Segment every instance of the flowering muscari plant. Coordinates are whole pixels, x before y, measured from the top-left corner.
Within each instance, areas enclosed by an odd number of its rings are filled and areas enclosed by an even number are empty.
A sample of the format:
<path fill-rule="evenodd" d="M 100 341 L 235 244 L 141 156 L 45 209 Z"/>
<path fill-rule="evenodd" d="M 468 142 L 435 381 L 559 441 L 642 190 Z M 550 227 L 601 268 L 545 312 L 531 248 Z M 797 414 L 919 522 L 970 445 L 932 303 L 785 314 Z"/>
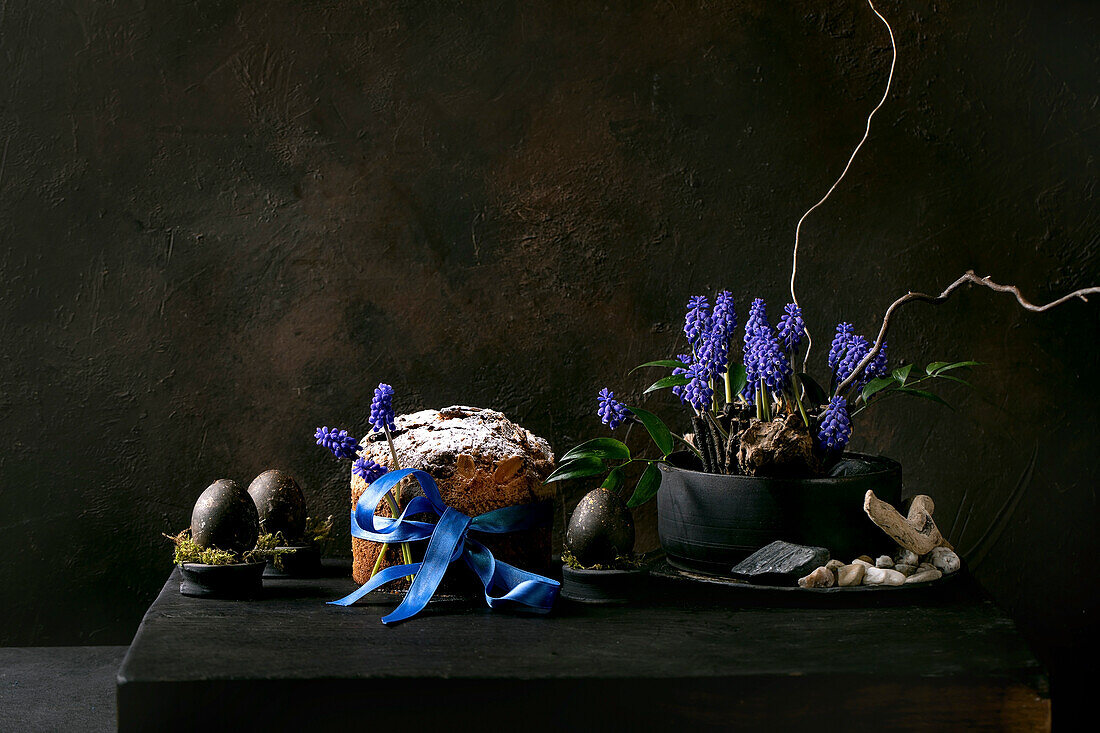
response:
<path fill-rule="evenodd" d="M 782 421 L 784 429 L 799 431 L 822 467 L 836 460 L 847 446 L 852 434 L 851 419 L 871 404 L 894 394 L 909 394 L 946 404 L 941 398 L 915 386 L 935 378 L 967 383 L 949 372 L 978 364 L 972 361 L 932 362 L 918 375 L 911 364 L 889 370 L 885 340 L 872 360 L 856 373 L 873 346 L 848 323 L 839 323 L 828 354 L 830 395 L 809 374 L 795 371 L 796 358 L 807 339 L 802 309 L 795 303 L 787 303 L 774 327 L 768 318 L 766 301 L 757 297 L 750 306 L 742 335 L 737 333 L 737 316 L 732 293 L 724 290 L 715 295 L 713 309 L 707 296 L 695 295 L 688 301 L 682 327 L 687 349 L 674 359 L 652 361 L 635 368 L 667 367 L 672 373 L 650 385 L 645 394 L 668 388 L 688 412 L 694 433 L 692 439 L 672 432 L 660 418 L 648 411 L 620 401 L 608 387 L 599 392 L 597 414 L 611 430 L 638 425 L 646 430 L 660 454 L 652 457 L 634 456 L 624 441 L 608 437 L 586 441 L 565 454 L 549 481 L 606 474 L 603 487 L 620 491 L 633 464 L 643 467 L 627 506 L 633 507 L 653 498 L 661 481 L 657 465 L 668 461 L 678 443 L 695 454 L 709 473 L 738 472 L 738 439 L 750 421 Z M 741 345 L 740 361 L 734 358 L 736 346 Z"/>
<path fill-rule="evenodd" d="M 361 455 L 363 441 L 356 440 L 348 431 L 325 426 L 317 428 L 315 432 L 316 444 L 328 450 L 338 459 L 353 459 L 352 474 L 362 479 L 369 485 L 391 469 Z M 390 452 L 394 470 L 399 469 L 400 465 L 391 433 L 396 429 L 393 403 L 394 391 L 391 385 L 380 383 L 374 393 L 371 404 L 370 417 L 371 433 L 378 432 L 384 433 Z M 386 493 L 385 498 L 394 518 L 400 516 L 399 491 L 395 486 L 393 491 Z M 391 545 L 383 544 L 371 573 L 372 577 L 379 570 L 384 554 Z M 411 552 L 407 543 L 401 543 L 404 564 L 412 564 Z"/>

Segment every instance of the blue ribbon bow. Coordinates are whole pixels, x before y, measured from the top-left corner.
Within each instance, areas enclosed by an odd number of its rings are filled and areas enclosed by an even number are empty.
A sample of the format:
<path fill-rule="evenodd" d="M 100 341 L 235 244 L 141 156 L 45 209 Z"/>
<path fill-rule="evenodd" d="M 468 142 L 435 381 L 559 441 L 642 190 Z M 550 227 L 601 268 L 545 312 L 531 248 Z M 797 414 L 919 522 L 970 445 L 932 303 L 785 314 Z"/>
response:
<path fill-rule="evenodd" d="M 399 622 L 415 616 L 427 605 L 451 563 L 461 557 L 479 578 L 484 588 L 486 603 L 493 609 L 517 605 L 535 613 L 546 613 L 552 608 L 561 587 L 557 581 L 519 569 L 495 559 L 488 548 L 468 535 L 470 531 L 497 534 L 519 531 L 546 522 L 548 505 L 526 505 L 506 507 L 471 518 L 445 504 L 432 477 L 427 472 L 411 469 L 390 471 L 371 483 L 360 497 L 351 513 L 351 534 L 357 538 L 387 544 L 429 540 L 422 562 L 385 568 L 348 596 L 329 603 L 344 606 L 351 605 L 368 593 L 392 581 L 415 573 L 415 577 L 405 597 L 395 610 L 381 619 L 384 624 Z M 375 516 L 374 511 L 387 492 L 410 474 L 420 483 L 424 495 L 412 499 L 397 519 Z M 436 524 L 410 520 L 405 517 L 433 512 L 440 517 Z"/>

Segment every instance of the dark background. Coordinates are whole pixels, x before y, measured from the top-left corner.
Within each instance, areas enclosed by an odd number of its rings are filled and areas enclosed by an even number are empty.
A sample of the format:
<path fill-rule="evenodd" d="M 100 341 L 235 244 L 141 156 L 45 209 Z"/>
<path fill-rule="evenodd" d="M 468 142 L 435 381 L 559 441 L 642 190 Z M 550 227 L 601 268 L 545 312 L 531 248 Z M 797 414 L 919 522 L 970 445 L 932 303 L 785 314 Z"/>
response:
<path fill-rule="evenodd" d="M 218 476 L 246 481 L 269 466 L 297 474 L 317 513 L 336 513 L 346 551 L 347 467 L 326 459 L 310 437 L 319 423 L 365 431 L 371 389 L 383 379 L 395 385 L 399 412 L 459 403 L 496 407 L 562 449 L 606 430 L 594 415 L 596 392 L 605 385 L 636 399 L 645 381 L 624 376 L 634 363 L 675 354 L 683 304 L 693 294 L 731 288 L 743 317 L 752 296 L 769 299 L 773 319 L 786 301 L 794 223 L 838 175 L 883 87 L 891 54 L 884 29 L 861 1 L 715 3 L 191 2 L 14 2 L 0 6 L 0 345 L 0 570 L 1 644 L 126 644 L 171 564 L 165 533 L 186 527 L 194 497 Z M 820 371 L 832 326 L 843 318 L 870 332 L 888 303 L 909 288 L 937 292 L 968 268 L 1016 284 L 1035 301 L 1100 282 L 1096 161 L 1100 52 L 1096 4 L 1013 2 L 884 2 L 901 47 L 895 87 L 848 179 L 805 226 L 799 294 L 818 343 L 814 368 Z M 1098 303 L 1074 302 L 1046 314 L 1024 313 L 1008 296 L 970 289 L 938 309 L 916 304 L 900 312 L 890 341 L 895 360 L 979 359 L 975 390 L 944 389 L 956 412 L 927 403 L 888 402 L 859 420 L 853 445 L 903 462 L 908 490 L 934 496 L 939 520 L 982 584 L 1016 617 L 1042 657 L 1054 664 L 1095 623 L 1096 591 Z M 655 544 L 652 504 L 639 512 L 642 550 Z M 649 402 L 670 420 L 681 419 L 667 396 Z"/>

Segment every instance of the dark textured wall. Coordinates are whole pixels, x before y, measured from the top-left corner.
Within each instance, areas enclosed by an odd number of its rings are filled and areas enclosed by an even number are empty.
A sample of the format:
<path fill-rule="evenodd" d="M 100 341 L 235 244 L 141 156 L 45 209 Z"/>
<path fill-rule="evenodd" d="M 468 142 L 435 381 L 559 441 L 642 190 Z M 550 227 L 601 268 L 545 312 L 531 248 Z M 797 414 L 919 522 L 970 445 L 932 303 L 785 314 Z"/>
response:
<path fill-rule="evenodd" d="M 754 295 L 784 303 L 794 223 L 839 173 L 885 80 L 890 51 L 882 28 L 860 1 L 711 3 L 175 2 L 13 2 L 0 6 L 0 264 L 0 418 L 5 438 L 0 460 L 0 644 L 125 643 L 171 565 L 162 532 L 186 527 L 193 498 L 211 481 L 282 466 L 300 477 L 317 512 L 345 515 L 347 473 L 312 446 L 311 430 L 320 423 L 364 430 L 371 388 L 383 379 L 395 385 L 402 410 L 462 402 L 497 407 L 562 447 L 604 431 L 593 414 L 595 392 L 606 385 L 628 394 L 643 384 L 623 377 L 630 365 L 669 354 L 688 295 L 730 287 L 744 310 Z M 799 293 L 819 342 L 841 318 L 870 331 L 888 302 L 909 288 L 937 291 L 968 267 L 1016 284 L 1036 300 L 1100 281 L 1096 157 L 1100 36 L 1094 4 L 1015 2 L 883 2 L 901 45 L 896 88 L 845 184 L 806 225 Z M 856 446 L 902 460 L 909 489 L 934 495 L 942 522 L 982 583 L 1012 611 L 1044 652 L 1069 644 L 1096 618 L 1096 585 L 1075 576 L 1097 556 L 1097 302 L 1037 315 L 1021 312 L 1008 297 L 970 290 L 938 309 L 917 305 L 901 312 L 891 342 L 895 357 L 982 359 L 976 390 L 948 389 L 955 413 L 930 404 L 886 403 L 857 424 Z M 646 542 L 653 543 L 651 506 L 640 512 Z"/>

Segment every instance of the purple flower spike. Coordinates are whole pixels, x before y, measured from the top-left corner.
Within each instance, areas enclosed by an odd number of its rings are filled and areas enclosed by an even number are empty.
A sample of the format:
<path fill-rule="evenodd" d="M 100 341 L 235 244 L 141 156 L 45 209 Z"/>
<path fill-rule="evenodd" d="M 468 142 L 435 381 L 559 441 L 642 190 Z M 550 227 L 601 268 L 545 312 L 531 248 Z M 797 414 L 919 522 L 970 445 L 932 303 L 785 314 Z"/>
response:
<path fill-rule="evenodd" d="M 704 366 L 710 378 L 715 379 L 727 371 L 729 358 L 729 339 L 724 333 L 717 330 L 711 330 L 704 334 L 698 349 L 698 362 Z"/>
<path fill-rule="evenodd" d="M 733 295 L 728 291 L 721 291 L 716 297 L 715 304 L 711 318 L 711 325 L 710 329 L 712 333 L 719 333 L 725 336 L 728 351 L 728 342 L 737 327 L 737 318 L 734 305 Z"/>
<path fill-rule="evenodd" d="M 605 387 L 599 394 L 598 398 L 599 404 L 598 413 L 603 423 L 607 424 L 613 431 L 616 428 L 633 414 L 624 404 L 615 399 L 613 392 Z"/>
<path fill-rule="evenodd" d="M 785 306 L 785 314 L 780 317 L 778 333 L 778 338 L 785 349 L 792 354 L 800 345 L 805 335 L 805 326 L 801 310 L 795 303 L 790 303 Z"/>
<path fill-rule="evenodd" d="M 843 357 L 836 368 L 836 378 L 838 384 L 846 380 L 854 371 L 858 364 L 867 356 L 871 346 L 863 336 L 853 335 L 849 340 Z M 870 378 L 866 369 L 856 381 L 857 389 Z"/>
<path fill-rule="evenodd" d="M 866 381 L 879 377 L 884 377 L 888 376 L 887 342 L 884 338 L 880 349 L 873 360 L 868 366 L 866 370 L 867 374 Z"/>
<path fill-rule="evenodd" d="M 746 322 L 744 342 L 747 347 L 755 336 L 763 326 L 767 325 L 766 304 L 763 299 L 756 298 L 750 307 L 748 319 Z"/>
<path fill-rule="evenodd" d="M 393 401 L 394 391 L 391 385 L 380 383 L 376 389 L 371 403 L 370 422 L 374 431 L 383 431 L 388 427 L 391 432 L 395 430 Z"/>
<path fill-rule="evenodd" d="M 822 418 L 817 438 L 819 445 L 825 450 L 831 452 L 841 451 L 848 444 L 851 434 L 851 427 L 845 399 L 840 396 L 833 396 L 830 401 Z"/>
<path fill-rule="evenodd" d="M 709 304 L 706 296 L 694 296 L 688 301 L 685 319 L 684 332 L 692 346 L 694 347 L 707 330 L 709 321 Z"/>
<path fill-rule="evenodd" d="M 686 400 L 694 409 L 701 411 L 710 407 L 713 396 L 713 390 L 710 385 L 710 375 L 705 365 L 696 362 L 686 371 L 685 376 L 691 380 L 685 388 L 683 393 Z"/>
<path fill-rule="evenodd" d="M 844 355 L 848 345 L 854 333 L 854 329 L 851 323 L 840 323 L 837 327 L 835 336 L 832 342 L 828 358 L 828 364 L 831 370 L 836 371 L 837 367 Z"/>
<path fill-rule="evenodd" d="M 360 457 L 353 462 L 353 473 L 363 479 L 369 485 L 389 471 L 387 467 L 376 462 L 371 459 Z"/>
<path fill-rule="evenodd" d="M 347 430 L 340 430 L 336 428 L 330 429 L 326 427 L 318 427 L 315 433 L 316 443 L 330 451 L 337 458 L 354 458 L 359 450 L 358 440 L 349 435 Z"/>
<path fill-rule="evenodd" d="M 754 343 L 755 369 L 755 377 L 758 381 L 762 379 L 768 391 L 777 392 L 784 390 L 792 371 L 788 359 L 781 349 L 773 334 L 770 326 L 765 323 L 758 332 Z"/>

